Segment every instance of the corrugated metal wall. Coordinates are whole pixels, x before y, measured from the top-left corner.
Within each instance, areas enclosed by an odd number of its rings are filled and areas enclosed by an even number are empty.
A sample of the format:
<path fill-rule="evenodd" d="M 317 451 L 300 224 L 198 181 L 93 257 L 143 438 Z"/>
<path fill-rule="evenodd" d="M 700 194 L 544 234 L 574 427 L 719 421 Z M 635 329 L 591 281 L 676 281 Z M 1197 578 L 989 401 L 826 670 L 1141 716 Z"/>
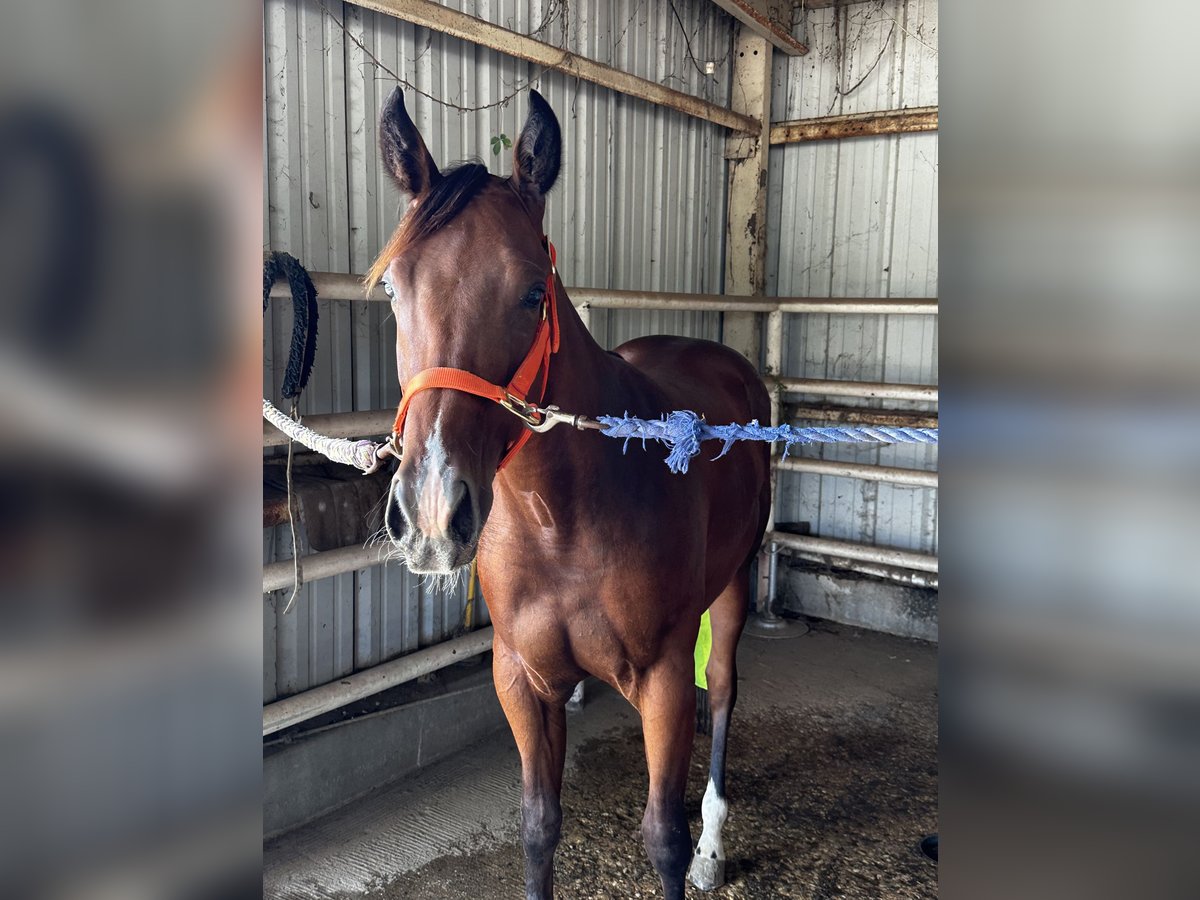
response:
<path fill-rule="evenodd" d="M 378 110 L 395 83 L 371 56 L 424 91 L 467 108 L 499 101 L 538 74 L 535 67 L 461 41 L 332 0 L 268 0 L 265 4 L 265 248 L 292 252 L 311 270 L 363 273 L 395 225 L 400 197 L 379 166 L 375 132 Z M 720 292 L 725 204 L 724 129 L 553 73 L 543 73 L 535 82 L 561 118 L 565 140 L 564 169 L 549 205 L 548 225 L 566 284 L 606 288 Z M 304 586 L 290 613 L 283 614 L 286 591 L 264 602 L 264 697 L 267 701 L 314 686 L 446 637 L 461 619 L 462 596 L 442 597 L 393 564 Z M 538 38 L 717 103 L 727 104 L 732 34 L 731 20 L 708 0 L 675 0 L 686 30 L 675 20 L 670 4 L 648 4 L 641 0 L 578 0 L 564 26 L 559 3 L 529 0 L 446 3 L 517 32 L 538 32 Z M 321 301 L 317 365 L 300 405 L 301 413 L 378 409 L 398 403 L 393 327 L 383 303 Z M 528 105 L 523 91 L 507 104 L 471 113 L 440 106 L 410 91 L 408 107 L 440 165 L 477 156 L 499 175 L 510 172 L 510 154 L 491 155 L 490 138 L 501 133 L 516 137 Z M 650 332 L 719 337 L 717 313 L 593 312 L 593 329 L 607 347 Z M 291 310 L 284 303 L 267 311 L 263 395 L 277 400 L 288 346 Z M 264 533 L 264 560 L 290 558 L 287 527 Z M 717 63 L 714 77 L 699 71 L 708 60 Z"/>
<path fill-rule="evenodd" d="M 769 160 L 768 241 L 768 294 L 814 297 L 937 297 L 937 134 L 930 133 L 773 147 Z M 811 53 L 799 58 L 775 57 L 772 121 L 933 105 L 937 100 L 937 0 L 910 0 L 906 2 L 864 3 L 809 12 L 807 36 Z M 934 384 L 937 380 L 937 317 L 792 315 L 787 323 L 785 375 L 800 377 Z M 777 515 L 780 521 L 807 521 L 819 536 L 931 552 L 937 549 L 937 490 L 807 474 L 781 473 Z M 936 469 L 937 449 L 916 445 L 895 445 L 872 449 L 846 445 L 804 447 L 804 455 L 834 460 Z M 863 400 L 860 405 L 923 409 L 922 404 Z"/>

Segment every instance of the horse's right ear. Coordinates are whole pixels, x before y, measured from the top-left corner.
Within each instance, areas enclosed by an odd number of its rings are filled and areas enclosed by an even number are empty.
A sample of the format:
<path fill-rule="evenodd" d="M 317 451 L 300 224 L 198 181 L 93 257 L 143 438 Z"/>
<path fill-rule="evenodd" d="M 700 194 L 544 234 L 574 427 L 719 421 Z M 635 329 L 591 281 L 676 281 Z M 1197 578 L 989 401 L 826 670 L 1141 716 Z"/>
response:
<path fill-rule="evenodd" d="M 385 166 L 401 191 L 415 197 L 421 195 L 440 179 L 440 173 L 422 138 L 406 110 L 402 90 L 397 86 L 388 99 L 381 115 L 379 129 L 379 145 Z"/>

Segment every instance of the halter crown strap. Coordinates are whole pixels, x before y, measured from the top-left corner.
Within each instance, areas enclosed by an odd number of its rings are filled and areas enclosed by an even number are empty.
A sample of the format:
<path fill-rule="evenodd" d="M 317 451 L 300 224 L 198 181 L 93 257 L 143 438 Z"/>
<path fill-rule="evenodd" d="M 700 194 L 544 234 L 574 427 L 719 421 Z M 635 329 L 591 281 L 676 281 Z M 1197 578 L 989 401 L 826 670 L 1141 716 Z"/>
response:
<path fill-rule="evenodd" d="M 514 412 L 513 400 L 523 405 L 534 382 L 542 375 L 538 403 L 544 398 L 549 376 L 550 357 L 559 350 L 560 336 L 556 297 L 556 252 L 548 238 L 542 237 L 551 261 L 542 308 L 542 317 L 529 350 L 506 387 L 501 387 L 465 370 L 449 367 L 435 367 L 422 370 L 405 385 L 393 428 L 393 438 L 400 440 L 411 400 L 420 392 L 434 388 L 451 389 L 481 397 L 497 403 Z M 508 448 L 497 469 L 502 470 L 534 433 L 526 428 Z"/>

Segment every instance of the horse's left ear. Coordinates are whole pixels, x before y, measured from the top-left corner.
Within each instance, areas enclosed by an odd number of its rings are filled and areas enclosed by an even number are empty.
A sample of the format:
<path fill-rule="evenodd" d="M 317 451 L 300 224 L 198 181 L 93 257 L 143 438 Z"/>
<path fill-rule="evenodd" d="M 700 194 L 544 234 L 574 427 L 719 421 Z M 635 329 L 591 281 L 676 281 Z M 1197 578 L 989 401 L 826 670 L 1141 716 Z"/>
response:
<path fill-rule="evenodd" d="M 522 193 L 533 194 L 540 200 L 549 192 L 558 177 L 561 161 L 562 139 L 558 120 L 547 102 L 536 90 L 530 90 L 530 112 L 515 147 L 513 180 Z"/>

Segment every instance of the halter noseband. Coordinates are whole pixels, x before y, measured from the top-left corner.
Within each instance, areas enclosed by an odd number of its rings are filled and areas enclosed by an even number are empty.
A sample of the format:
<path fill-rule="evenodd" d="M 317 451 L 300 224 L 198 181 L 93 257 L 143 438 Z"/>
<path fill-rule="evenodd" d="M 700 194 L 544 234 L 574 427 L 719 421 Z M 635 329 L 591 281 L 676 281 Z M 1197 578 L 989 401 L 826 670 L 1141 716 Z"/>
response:
<path fill-rule="evenodd" d="M 527 402 L 527 396 L 535 381 L 541 376 L 538 404 L 544 399 L 549 375 L 550 356 L 558 351 L 560 338 L 556 297 L 556 252 L 548 238 L 543 237 L 543 244 L 547 250 L 551 263 L 541 310 L 542 315 L 529 351 L 506 386 L 501 387 L 465 370 L 448 367 L 434 367 L 420 371 L 402 389 L 403 394 L 392 431 L 391 452 L 399 459 L 400 442 L 409 406 L 413 398 L 420 392 L 435 388 L 457 390 L 493 401 L 518 417 L 529 427 L 507 448 L 497 470 L 502 470 L 525 444 L 533 433 L 532 428 L 543 421 L 537 405 Z"/>

